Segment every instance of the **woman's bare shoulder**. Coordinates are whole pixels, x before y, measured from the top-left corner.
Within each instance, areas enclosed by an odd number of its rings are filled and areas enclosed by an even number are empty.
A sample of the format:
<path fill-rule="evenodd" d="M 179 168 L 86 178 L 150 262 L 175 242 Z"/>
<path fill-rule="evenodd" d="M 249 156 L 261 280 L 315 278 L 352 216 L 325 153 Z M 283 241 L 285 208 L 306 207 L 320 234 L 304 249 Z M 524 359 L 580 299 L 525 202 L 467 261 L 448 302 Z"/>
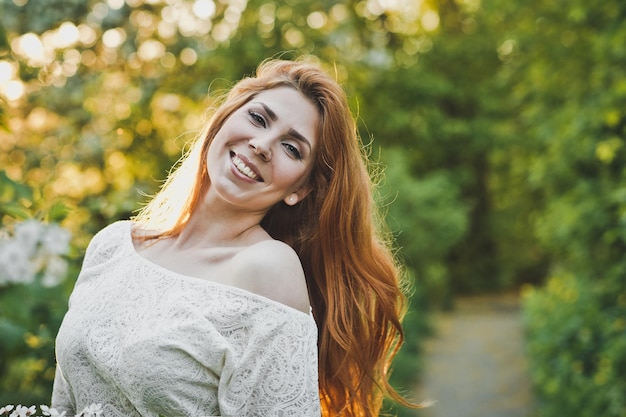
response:
<path fill-rule="evenodd" d="M 263 240 L 240 251 L 231 261 L 231 270 L 237 283 L 253 292 L 306 313 L 310 312 L 310 305 L 304 272 L 299 257 L 291 247 L 283 242 L 275 240 Z"/>

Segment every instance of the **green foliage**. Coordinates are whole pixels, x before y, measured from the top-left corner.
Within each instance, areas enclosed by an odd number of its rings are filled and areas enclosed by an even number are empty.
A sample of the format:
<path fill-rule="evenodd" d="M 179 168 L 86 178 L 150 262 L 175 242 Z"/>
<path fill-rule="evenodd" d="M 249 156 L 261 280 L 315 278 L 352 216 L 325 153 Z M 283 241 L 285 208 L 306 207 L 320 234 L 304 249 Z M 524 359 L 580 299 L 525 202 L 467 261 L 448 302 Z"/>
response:
<path fill-rule="evenodd" d="M 425 286 L 417 280 L 415 274 L 411 269 L 407 271 L 409 282 L 413 283 L 409 308 L 403 323 L 405 334 L 405 341 L 394 361 L 390 383 L 402 396 L 417 403 L 426 399 L 414 398 L 412 391 L 421 374 L 423 367 L 422 343 L 428 337 L 432 336 L 432 330 L 425 306 L 430 305 L 431 301 Z M 399 417 L 408 417 L 415 416 L 416 410 L 399 406 L 388 399 L 384 405 L 383 409 L 388 411 L 391 415 Z"/>
<path fill-rule="evenodd" d="M 551 417 L 574 415 L 581 417 L 605 416 L 610 417 L 623 417 L 626 413 L 626 378 L 626 288 L 618 283 L 592 282 L 588 277 L 561 272 L 554 275 L 543 290 L 528 291 L 525 302 L 525 319 L 528 332 L 527 350 L 531 361 L 531 373 L 540 403 L 540 417 Z"/>
<path fill-rule="evenodd" d="M 433 172 L 418 179 L 412 176 L 410 172 L 409 155 L 400 148 L 387 148 L 382 153 L 381 161 L 385 164 L 384 179 L 381 189 L 381 205 L 388 205 L 386 219 L 395 237 L 404 263 L 414 271 L 419 285 L 424 285 L 429 296 L 429 304 L 438 307 L 449 302 L 450 293 L 449 268 L 446 262 L 446 257 L 452 247 L 464 237 L 468 227 L 468 206 L 461 198 L 459 186 L 446 172 Z"/>
<path fill-rule="evenodd" d="M 54 352 L 54 340 L 67 306 L 67 298 L 72 282 L 66 282 L 61 285 L 50 286 L 41 281 L 41 271 L 34 281 L 29 283 L 4 283 L 0 281 L 0 370 L 0 404 L 48 404 L 56 363 Z M 36 218 L 50 222 L 61 222 L 67 213 L 63 204 L 55 201 L 44 201 L 38 191 L 18 182 L 11 180 L 4 171 L 0 172 L 0 234 L 14 228 L 20 221 Z M 73 262 L 68 274 L 74 277 L 77 273 L 76 267 L 79 261 L 73 252 Z"/>
<path fill-rule="evenodd" d="M 16 220 L 25 220 L 31 218 L 37 218 L 49 222 L 59 222 L 63 220 L 68 213 L 68 209 L 64 203 L 58 199 L 48 200 L 43 199 L 40 192 L 32 188 L 25 184 L 15 181 L 8 177 L 6 171 L 0 170 L 0 224 L 5 225 L 13 223 Z"/>
<path fill-rule="evenodd" d="M 423 51 L 413 65 L 393 67 L 384 72 L 351 72 L 351 79 L 357 79 L 358 83 L 354 93 L 362 104 L 360 114 L 367 126 L 367 134 L 389 146 L 399 146 L 406 154 L 409 175 L 420 179 L 443 173 L 451 187 L 458 191 L 458 198 L 467 211 L 465 233 L 447 250 L 445 260 L 450 290 L 453 294 L 504 289 L 528 281 L 530 276 L 537 281 L 541 279 L 545 260 L 537 254 L 536 241 L 525 217 L 532 208 L 530 191 L 518 173 L 511 170 L 512 162 L 516 168 L 523 166 L 523 154 L 517 157 L 519 149 L 526 146 L 515 128 L 508 87 L 501 79 L 504 64 L 497 52 L 496 45 L 506 25 L 496 15 L 501 13 L 494 7 L 478 7 L 477 3 L 437 2 L 437 11 L 441 22 L 439 31 L 434 36 L 419 36 L 415 40 Z"/>
<path fill-rule="evenodd" d="M 530 291 L 525 306 L 528 334 L 527 343 L 533 379 L 540 403 L 539 416 L 546 417 L 567 415 L 586 416 L 626 416 L 625 392 L 626 314 L 625 210 L 624 191 L 626 180 L 624 143 L 626 139 L 626 86 L 623 76 L 615 72 L 626 64 L 626 31 L 622 23 L 626 12 L 626 4 L 618 1 L 608 1 L 596 8 L 583 1 L 547 3 L 536 1 L 527 3 L 522 13 L 509 7 L 506 20 L 513 29 L 504 35 L 509 43 L 507 63 L 501 74 L 511 89 L 511 98 L 518 114 L 515 123 L 529 145 L 524 155 L 526 184 L 534 197 L 535 211 L 530 220 L 539 247 L 550 259 L 550 277 L 545 287 Z"/>
<path fill-rule="evenodd" d="M 0 58 L 7 52 L 9 46 L 7 37 L 5 29 L 1 21 L 0 24 Z M 6 117 L 4 108 L 5 104 L 3 98 L 0 98 L 0 129 L 6 130 L 7 126 Z M 2 6 L 0 3 L 0 12 L 2 12 Z"/>
<path fill-rule="evenodd" d="M 21 219 L 27 219 L 30 215 L 30 210 L 34 196 L 33 190 L 29 187 L 12 180 L 8 177 L 5 171 L 0 171 L 0 215 Z"/>
<path fill-rule="evenodd" d="M 50 394 L 56 364 L 54 350 L 54 340 L 67 306 L 67 290 L 64 286 L 46 287 L 37 282 L 29 285 L 17 285 L 0 288 L 0 333 L 3 337 L 0 341 L 0 387 L 0 404 L 49 404 Z"/>

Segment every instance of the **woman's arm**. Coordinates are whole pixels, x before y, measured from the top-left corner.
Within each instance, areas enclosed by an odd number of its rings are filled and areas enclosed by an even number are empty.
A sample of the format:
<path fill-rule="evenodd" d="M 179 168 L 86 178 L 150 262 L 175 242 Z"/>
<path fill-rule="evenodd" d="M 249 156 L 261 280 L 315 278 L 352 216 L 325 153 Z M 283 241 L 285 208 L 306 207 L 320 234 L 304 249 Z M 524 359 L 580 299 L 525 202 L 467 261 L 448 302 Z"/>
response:
<path fill-rule="evenodd" d="M 64 377 L 59 366 L 57 365 L 51 401 L 51 406 L 61 413 L 65 411 L 69 417 L 76 414 L 75 403 L 71 390 L 71 388 Z"/>
<path fill-rule="evenodd" d="M 318 381 L 317 330 L 313 319 L 301 313 L 292 312 L 286 315 L 264 315 L 268 322 L 256 322 L 252 331 L 248 346 L 239 359 L 227 358 L 219 381 L 218 398 L 221 416 L 281 416 L 320 417 L 320 403 Z"/>

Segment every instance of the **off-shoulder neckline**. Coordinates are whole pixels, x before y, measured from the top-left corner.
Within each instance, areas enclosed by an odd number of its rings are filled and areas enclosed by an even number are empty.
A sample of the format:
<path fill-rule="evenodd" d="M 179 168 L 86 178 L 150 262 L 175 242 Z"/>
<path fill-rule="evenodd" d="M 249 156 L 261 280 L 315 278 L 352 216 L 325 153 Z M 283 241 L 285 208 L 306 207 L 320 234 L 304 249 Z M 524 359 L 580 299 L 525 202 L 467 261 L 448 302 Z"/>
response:
<path fill-rule="evenodd" d="M 132 238 L 132 228 L 134 223 L 130 220 L 122 220 L 117 222 L 121 226 L 125 226 L 124 233 L 124 245 L 129 253 L 145 265 L 157 270 L 161 271 L 178 278 L 204 284 L 211 287 L 237 294 L 246 298 L 257 300 L 284 310 L 294 314 L 302 315 L 306 317 L 313 318 L 311 307 L 309 314 L 257 293 L 252 292 L 242 288 L 222 283 L 180 273 L 173 271 L 158 264 L 141 255 L 135 248 Z"/>

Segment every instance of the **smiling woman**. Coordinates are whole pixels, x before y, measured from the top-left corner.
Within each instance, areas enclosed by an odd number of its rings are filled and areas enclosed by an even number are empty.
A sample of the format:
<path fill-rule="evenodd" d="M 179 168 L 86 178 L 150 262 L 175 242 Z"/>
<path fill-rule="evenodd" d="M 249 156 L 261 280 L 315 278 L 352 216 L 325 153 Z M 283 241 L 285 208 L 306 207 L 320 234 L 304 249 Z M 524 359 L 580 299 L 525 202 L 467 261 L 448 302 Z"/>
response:
<path fill-rule="evenodd" d="M 220 415 L 377 416 L 385 395 L 411 407 L 388 384 L 388 368 L 402 341 L 401 317 L 405 308 L 399 272 L 385 237 L 373 221 L 375 215 L 365 158 L 343 89 L 322 70 L 302 61 L 266 61 L 255 75 L 236 84 L 208 121 L 189 154 L 136 219 L 112 224 L 93 237 L 71 299 L 71 305 L 57 337 L 58 364 L 52 406 L 72 413 L 92 403 L 102 403 L 106 415 L 146 416 L 167 415 Z"/>
<path fill-rule="evenodd" d="M 213 211 L 224 203 L 228 204 L 227 210 L 237 210 L 241 208 L 259 213 L 259 217 L 253 223 L 258 224 L 267 211 L 280 200 L 291 207 L 306 197 L 311 190 L 308 179 L 313 166 L 315 145 L 319 121 L 318 111 L 311 101 L 300 92 L 290 87 L 279 87 L 259 93 L 253 100 L 234 112 L 225 122 L 215 137 L 207 154 L 208 176 L 211 184 L 204 204 Z"/>

